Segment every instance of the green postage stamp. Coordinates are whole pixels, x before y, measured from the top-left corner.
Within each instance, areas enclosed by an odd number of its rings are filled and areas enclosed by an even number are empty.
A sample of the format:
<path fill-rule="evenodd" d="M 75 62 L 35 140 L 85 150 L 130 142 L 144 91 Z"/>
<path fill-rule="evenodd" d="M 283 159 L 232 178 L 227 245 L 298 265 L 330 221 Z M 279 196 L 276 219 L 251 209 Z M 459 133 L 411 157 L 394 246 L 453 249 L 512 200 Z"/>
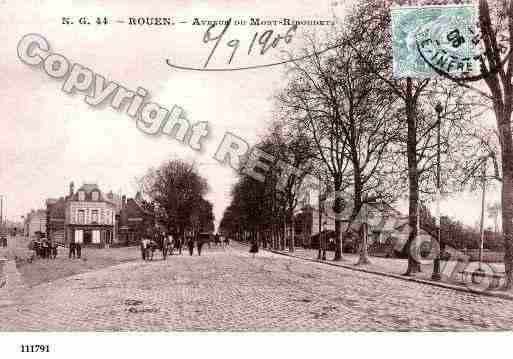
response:
<path fill-rule="evenodd" d="M 476 46 L 479 41 L 475 25 L 477 17 L 477 8 L 472 5 L 441 5 L 443 6 L 402 7 L 391 7 L 393 62 L 393 72 L 394 78 L 410 77 L 415 78 L 424 78 L 436 76 L 437 74 L 433 67 L 442 72 L 452 75 L 468 74 L 473 72 L 474 57 L 477 50 Z"/>

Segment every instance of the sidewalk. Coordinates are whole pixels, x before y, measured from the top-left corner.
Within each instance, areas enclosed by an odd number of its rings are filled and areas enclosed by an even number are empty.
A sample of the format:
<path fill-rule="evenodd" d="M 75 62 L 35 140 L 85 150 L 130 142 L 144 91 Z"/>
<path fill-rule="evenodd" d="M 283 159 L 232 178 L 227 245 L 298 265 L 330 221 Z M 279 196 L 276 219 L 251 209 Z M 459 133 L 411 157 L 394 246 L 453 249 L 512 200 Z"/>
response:
<path fill-rule="evenodd" d="M 10 305 L 16 303 L 18 298 L 26 289 L 25 284 L 21 275 L 16 266 L 16 256 L 20 250 L 26 253 L 26 240 L 21 237 L 8 237 L 8 248 L 0 248 L 0 274 L 0 306 Z"/>
<path fill-rule="evenodd" d="M 443 267 L 441 268 L 442 276 L 442 281 L 434 281 L 430 279 L 433 269 L 432 264 L 426 265 L 421 265 L 422 272 L 412 276 L 404 276 L 407 266 L 407 259 L 387 258 L 369 256 L 370 264 L 364 265 L 355 265 L 358 261 L 359 255 L 344 253 L 343 261 L 337 262 L 332 261 L 333 252 L 327 252 L 327 261 L 317 259 L 318 250 L 314 249 L 310 249 L 296 248 L 294 252 L 274 250 L 268 250 L 274 253 L 297 258 L 313 262 L 324 263 L 328 265 L 341 267 L 346 269 L 390 277 L 402 280 L 411 281 L 434 286 L 482 295 L 496 297 L 509 300 L 513 300 L 513 293 L 499 290 L 484 290 L 474 289 L 472 283 L 464 282 L 457 277 L 444 275 Z M 504 271 L 502 264 L 491 264 L 496 271 Z M 446 263 L 451 269 L 455 265 L 455 261 L 450 261 Z"/>

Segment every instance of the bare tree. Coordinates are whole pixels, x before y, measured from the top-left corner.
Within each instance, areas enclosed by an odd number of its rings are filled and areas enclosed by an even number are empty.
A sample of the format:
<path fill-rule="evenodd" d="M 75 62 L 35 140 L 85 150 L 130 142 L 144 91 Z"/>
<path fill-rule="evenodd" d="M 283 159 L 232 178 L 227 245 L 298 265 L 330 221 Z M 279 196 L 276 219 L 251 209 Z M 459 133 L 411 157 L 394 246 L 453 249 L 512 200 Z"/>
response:
<path fill-rule="evenodd" d="M 327 56 L 327 52 L 320 54 L 317 50 L 317 40 L 313 37 L 309 37 L 309 47 L 303 50 L 305 54 L 312 55 L 301 61 L 295 61 L 289 70 L 290 80 L 288 86 L 277 96 L 281 109 L 292 125 L 297 127 L 310 139 L 318 158 L 329 173 L 332 179 L 335 196 L 333 209 L 335 213 L 335 261 L 342 260 L 342 220 L 341 215 L 343 208 L 343 191 L 350 185 L 344 179 L 348 172 L 350 163 L 347 159 L 348 138 L 344 134 L 343 124 L 344 120 L 341 110 L 344 99 L 341 95 L 341 88 L 334 75 L 336 68 L 332 60 L 333 56 Z"/>

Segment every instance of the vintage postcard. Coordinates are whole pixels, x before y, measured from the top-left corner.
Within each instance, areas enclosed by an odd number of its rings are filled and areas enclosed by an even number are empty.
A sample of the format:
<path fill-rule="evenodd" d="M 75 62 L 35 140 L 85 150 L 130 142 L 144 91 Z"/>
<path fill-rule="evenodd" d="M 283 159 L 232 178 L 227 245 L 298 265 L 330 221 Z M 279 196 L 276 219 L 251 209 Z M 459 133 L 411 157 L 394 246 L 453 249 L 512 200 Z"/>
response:
<path fill-rule="evenodd" d="M 513 327 L 513 65 L 510 54 L 513 34 L 513 3 L 509 0 L 443 1 L 325 0 L 103 1 L 0 0 L 0 102 L 2 109 L 0 152 L 0 331 L 10 336 L 26 332 L 94 335 L 98 333 L 192 333 L 237 333 L 243 344 L 243 333 L 301 332 L 301 346 L 317 334 L 331 332 L 453 332 L 511 331 Z M 57 352 L 59 343 L 15 337 L 3 343 L 17 353 Z M 243 345 L 260 350 L 256 340 Z M 193 339 L 191 345 L 207 351 Z"/>

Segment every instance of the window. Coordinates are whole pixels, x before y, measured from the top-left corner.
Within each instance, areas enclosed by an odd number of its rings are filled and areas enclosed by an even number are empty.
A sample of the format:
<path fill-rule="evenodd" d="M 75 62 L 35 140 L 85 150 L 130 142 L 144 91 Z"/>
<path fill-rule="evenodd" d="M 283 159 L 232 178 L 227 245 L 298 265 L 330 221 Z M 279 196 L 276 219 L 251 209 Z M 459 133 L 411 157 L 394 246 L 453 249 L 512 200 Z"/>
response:
<path fill-rule="evenodd" d="M 94 223 L 98 223 L 98 210 L 92 210 L 91 218 L 91 222 Z"/>
<path fill-rule="evenodd" d="M 77 220 L 78 224 L 84 224 L 85 222 L 85 211 L 83 210 L 78 210 L 78 218 Z"/>
<path fill-rule="evenodd" d="M 79 191 L 78 193 L 78 197 L 79 201 L 85 201 L 85 192 L 83 191 Z"/>
<path fill-rule="evenodd" d="M 98 201 L 99 199 L 99 192 L 97 191 L 93 191 L 92 194 L 92 200 L 94 201 Z"/>

